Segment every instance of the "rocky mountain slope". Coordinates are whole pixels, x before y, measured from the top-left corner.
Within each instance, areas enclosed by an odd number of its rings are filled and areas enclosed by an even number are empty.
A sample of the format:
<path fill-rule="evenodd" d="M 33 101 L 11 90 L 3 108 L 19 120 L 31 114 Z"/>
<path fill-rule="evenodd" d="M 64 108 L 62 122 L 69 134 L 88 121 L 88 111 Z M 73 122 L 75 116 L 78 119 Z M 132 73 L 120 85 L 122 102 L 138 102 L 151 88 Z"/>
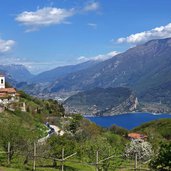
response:
<path fill-rule="evenodd" d="M 55 83 L 51 85 L 50 91 L 57 91 L 64 90 L 68 91 L 77 89 L 84 90 L 95 87 L 114 87 L 123 86 L 134 87 L 141 92 L 145 89 L 149 88 L 155 85 L 163 83 L 171 80 L 169 76 L 171 71 L 170 62 L 171 64 L 171 39 L 165 39 L 161 40 L 153 40 L 146 43 L 142 45 L 137 46 L 128 50 L 124 53 L 118 55 L 106 61 L 99 63 L 95 66 L 92 67 L 86 70 L 82 70 L 78 72 L 73 73 L 66 76 L 61 79 L 57 79 Z"/>
<path fill-rule="evenodd" d="M 10 82 L 10 85 L 15 86 L 17 84 L 16 80 L 14 80 L 10 74 L 6 71 L 5 71 L 0 68 L 0 74 L 1 74 L 5 75 L 6 79 L 6 81 L 9 85 Z"/>
<path fill-rule="evenodd" d="M 66 111 L 70 112 L 71 113 L 78 113 L 90 115 L 107 115 L 111 114 L 112 115 L 125 112 L 130 112 L 136 110 L 138 103 L 138 101 L 134 94 L 130 89 L 121 87 L 117 87 L 119 88 L 105 88 L 107 89 L 101 88 L 97 88 L 90 90 L 78 93 L 78 94 L 72 96 L 65 101 L 64 104 Z"/>
<path fill-rule="evenodd" d="M 97 87 L 107 88 L 108 87 L 121 87 L 119 86 L 129 87 L 136 91 L 136 92 L 140 98 L 145 100 L 148 99 L 151 101 L 156 101 L 158 102 L 163 99 L 165 104 L 167 98 L 167 100 L 171 101 L 170 94 L 171 92 L 168 85 L 167 90 L 162 87 L 170 84 L 171 80 L 171 38 L 167 38 L 169 39 L 153 40 L 148 42 L 142 45 L 139 45 L 126 51 L 127 52 L 117 55 L 110 59 L 103 62 L 97 64 L 93 67 L 70 74 L 65 77 L 56 80 L 47 90 L 49 92 L 72 91 L 77 90 L 81 91 L 91 89 Z M 150 91 L 150 97 L 148 96 Z"/>
<path fill-rule="evenodd" d="M 21 90 L 23 90 L 29 94 L 40 97 L 41 98 L 55 98 L 58 94 L 59 96 L 58 92 L 50 93 L 52 92 L 47 92 L 47 90 L 57 79 L 61 79 L 72 73 L 75 73 L 82 70 L 90 68 L 93 66 L 96 66 L 96 64 L 100 63 L 100 60 L 91 60 L 89 61 L 73 65 L 69 65 L 55 68 L 51 70 L 43 72 L 31 78 L 24 82 L 20 82 L 16 84 L 16 87 Z M 69 92 L 65 93 L 61 95 L 65 98 L 73 94 L 72 92 Z"/>
<path fill-rule="evenodd" d="M 51 70 L 43 72 L 37 75 L 30 80 L 31 83 L 51 83 L 58 79 L 62 77 L 64 77 L 71 73 L 77 72 L 81 70 L 86 69 L 90 67 L 91 67 L 99 62 L 100 61 L 96 61 L 93 60 L 89 61 L 82 63 L 74 65 L 63 66 L 55 68 Z"/>
<path fill-rule="evenodd" d="M 81 70 L 87 69 L 95 65 L 101 61 L 95 60 L 92 60 L 78 64 L 65 66 L 58 67 L 48 71 L 43 72 L 37 75 L 36 75 L 30 79 L 27 80 L 27 82 L 20 82 L 17 84 L 16 85 L 17 88 L 25 91 L 29 94 L 40 97 L 41 98 L 55 98 L 56 96 L 56 92 L 52 93 L 51 92 L 47 92 L 47 90 L 51 85 L 54 82 L 58 79 L 65 77 L 70 74 L 73 73 L 77 72 Z M 68 92 L 67 95 L 63 95 L 68 97 Z M 73 93 L 69 92 L 69 95 Z"/>
<path fill-rule="evenodd" d="M 21 82 L 31 80 L 29 79 L 33 78 L 34 75 L 29 72 L 26 68 L 26 67 L 22 65 L 17 65 L 14 64 L 10 65 L 0 65 L 0 72 L 5 74 L 7 77 L 7 78 L 9 77 L 16 82 Z"/>
<path fill-rule="evenodd" d="M 62 93 L 68 93 L 67 96 L 71 93 L 72 94 L 79 91 L 86 91 L 92 89 L 96 87 L 104 88 L 113 87 L 127 87 L 132 89 L 136 94 L 139 100 L 150 103 L 155 103 L 159 105 L 159 106 L 165 105 L 169 107 L 169 111 L 171 107 L 171 76 L 171 37 L 166 39 L 152 40 L 146 43 L 132 48 L 121 54 L 119 54 L 108 60 L 99 62 L 93 62 L 91 61 L 77 65 L 71 66 L 60 67 L 50 71 L 42 73 L 35 77 L 31 79 L 31 84 L 25 83 L 17 84 L 18 88 L 26 90 L 30 94 L 32 94 L 41 97 L 55 97 Z M 160 106 L 158 112 L 159 111 L 163 111 Z M 145 105 L 145 108 L 150 108 Z M 18 79 L 22 77 L 17 76 Z"/>

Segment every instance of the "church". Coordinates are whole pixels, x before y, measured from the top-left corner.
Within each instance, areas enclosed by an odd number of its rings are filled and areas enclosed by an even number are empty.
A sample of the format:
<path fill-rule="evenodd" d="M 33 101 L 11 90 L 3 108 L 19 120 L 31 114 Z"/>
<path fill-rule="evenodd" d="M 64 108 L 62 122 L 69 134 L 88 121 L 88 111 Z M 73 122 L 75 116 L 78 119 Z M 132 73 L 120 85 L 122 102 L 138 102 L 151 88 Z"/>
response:
<path fill-rule="evenodd" d="M 17 102 L 19 99 L 19 95 L 16 90 L 15 88 L 6 88 L 5 83 L 5 76 L 1 74 L 0 75 L 0 104 L 4 104 L 2 105 L 8 104 L 13 102 Z"/>

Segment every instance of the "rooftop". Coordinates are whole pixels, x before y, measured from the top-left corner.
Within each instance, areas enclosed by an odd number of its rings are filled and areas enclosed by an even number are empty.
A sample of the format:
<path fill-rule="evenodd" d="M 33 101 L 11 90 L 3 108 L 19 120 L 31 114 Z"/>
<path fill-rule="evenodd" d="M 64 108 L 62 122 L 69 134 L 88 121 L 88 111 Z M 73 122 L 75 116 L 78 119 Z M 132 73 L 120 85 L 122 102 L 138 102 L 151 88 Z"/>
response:
<path fill-rule="evenodd" d="M 15 88 L 0 88 L 0 93 L 16 93 L 16 92 Z"/>
<path fill-rule="evenodd" d="M 129 133 L 128 136 L 129 138 L 138 139 L 143 139 L 147 138 L 147 136 L 142 134 L 136 133 Z"/>

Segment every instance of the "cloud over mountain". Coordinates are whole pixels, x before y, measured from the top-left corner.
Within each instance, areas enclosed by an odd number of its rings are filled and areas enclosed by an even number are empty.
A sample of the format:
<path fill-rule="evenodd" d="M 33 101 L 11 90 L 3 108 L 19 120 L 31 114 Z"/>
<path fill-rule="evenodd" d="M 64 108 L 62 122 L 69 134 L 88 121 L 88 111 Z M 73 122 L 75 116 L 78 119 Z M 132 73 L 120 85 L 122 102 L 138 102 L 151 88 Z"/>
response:
<path fill-rule="evenodd" d="M 122 37 L 117 40 L 118 43 L 127 43 L 136 44 L 145 42 L 149 40 L 156 39 L 171 37 L 171 23 L 168 24 L 164 26 L 157 27 L 148 31 L 141 32 L 139 33 L 133 34 L 127 37 Z"/>
<path fill-rule="evenodd" d="M 116 51 L 112 51 L 106 54 L 100 54 L 95 56 L 89 57 L 81 56 L 78 58 L 76 59 L 80 62 L 83 62 L 91 60 L 96 60 L 103 61 L 113 57 L 120 53 L 121 52 Z"/>

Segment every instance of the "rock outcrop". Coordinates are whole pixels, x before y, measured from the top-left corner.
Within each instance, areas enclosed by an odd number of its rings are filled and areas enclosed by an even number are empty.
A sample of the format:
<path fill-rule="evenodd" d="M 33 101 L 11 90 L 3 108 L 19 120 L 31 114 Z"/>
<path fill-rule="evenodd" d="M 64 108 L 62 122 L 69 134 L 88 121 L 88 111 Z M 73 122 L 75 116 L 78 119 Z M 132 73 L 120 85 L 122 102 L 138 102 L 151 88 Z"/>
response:
<path fill-rule="evenodd" d="M 64 103 L 65 110 L 69 113 L 79 113 L 85 115 L 101 115 L 99 116 L 108 115 L 114 115 L 123 113 L 128 112 L 132 112 L 136 110 L 138 105 L 138 99 L 130 89 L 121 87 L 117 87 L 119 88 L 107 88 L 105 89 L 101 88 L 97 88 L 87 91 L 81 92 L 68 98 Z"/>

